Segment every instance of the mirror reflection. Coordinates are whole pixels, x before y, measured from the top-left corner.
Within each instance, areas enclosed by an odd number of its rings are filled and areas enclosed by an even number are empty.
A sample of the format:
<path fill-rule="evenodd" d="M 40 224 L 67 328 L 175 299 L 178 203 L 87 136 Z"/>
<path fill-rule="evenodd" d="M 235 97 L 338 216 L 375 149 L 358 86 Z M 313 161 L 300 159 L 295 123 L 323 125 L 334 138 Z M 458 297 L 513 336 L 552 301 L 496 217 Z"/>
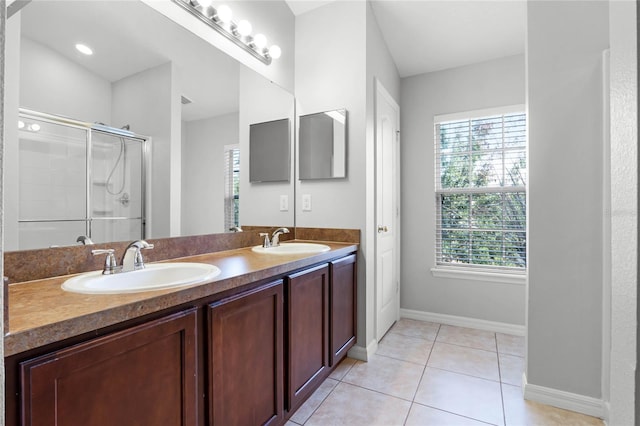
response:
<path fill-rule="evenodd" d="M 300 116 L 299 145 L 299 176 L 301 180 L 337 178 L 346 178 L 346 157 L 347 113 L 345 109 L 336 110 Z"/>
<path fill-rule="evenodd" d="M 149 238 L 226 232 L 234 225 L 294 226 L 293 209 L 282 209 L 282 197 L 293 199 L 293 185 L 289 181 L 258 185 L 249 182 L 249 124 L 294 117 L 294 97 L 140 1 L 114 2 L 98 0 L 89 2 L 68 1 L 31 2 L 7 21 L 7 63 L 20 64 L 7 69 L 7 122 L 20 122 L 19 108 L 67 118 L 71 129 L 79 130 L 73 123 L 84 123 L 86 128 L 64 140 L 58 135 L 37 143 L 24 129 L 8 126 L 6 143 L 5 250 L 13 250 L 75 244 L 78 237 L 84 235 L 96 243 L 140 238 L 121 230 L 125 228 Z M 64 178 L 43 174 L 43 166 L 64 170 Z M 141 140 L 148 140 L 148 167 L 143 166 Z M 131 138 L 108 131 L 128 127 Z M 38 159 L 25 154 L 39 144 Z M 44 224 L 31 221 L 45 217 L 52 220 Z M 56 239 L 38 237 L 55 233 Z M 127 225 L 116 228 L 118 220 Z M 64 151 L 66 158 L 55 154 Z"/>

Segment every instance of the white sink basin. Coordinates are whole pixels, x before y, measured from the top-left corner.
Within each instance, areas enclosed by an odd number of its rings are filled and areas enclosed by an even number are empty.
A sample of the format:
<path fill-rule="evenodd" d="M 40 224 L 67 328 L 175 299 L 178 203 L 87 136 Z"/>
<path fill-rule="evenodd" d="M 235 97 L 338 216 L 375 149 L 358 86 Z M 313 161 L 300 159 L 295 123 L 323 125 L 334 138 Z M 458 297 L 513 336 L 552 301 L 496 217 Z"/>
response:
<path fill-rule="evenodd" d="M 214 278 L 220 274 L 220 269 L 212 265 L 201 263 L 185 263 L 177 262 L 170 263 L 147 264 L 144 269 L 108 275 L 102 275 L 101 271 L 90 272 L 75 276 L 65 281 L 62 285 L 62 289 L 70 292 L 90 294 L 110 294 L 138 292 L 172 288 L 205 282 Z"/>
<path fill-rule="evenodd" d="M 261 246 L 254 246 L 251 250 L 257 253 L 267 254 L 284 255 L 307 254 L 315 254 L 325 252 L 330 250 L 329 246 L 323 244 L 313 243 L 299 243 L 293 242 L 291 243 L 282 243 L 278 246 L 274 247 L 265 248 Z"/>

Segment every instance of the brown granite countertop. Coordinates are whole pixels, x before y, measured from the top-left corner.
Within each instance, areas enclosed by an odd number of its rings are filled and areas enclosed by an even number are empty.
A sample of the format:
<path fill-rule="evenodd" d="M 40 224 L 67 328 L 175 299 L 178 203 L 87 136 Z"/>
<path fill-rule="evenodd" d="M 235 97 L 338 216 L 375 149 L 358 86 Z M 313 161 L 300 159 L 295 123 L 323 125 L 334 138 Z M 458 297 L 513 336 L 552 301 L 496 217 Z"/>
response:
<path fill-rule="evenodd" d="M 345 243 L 323 242 L 331 247 L 330 251 L 314 255 L 265 255 L 252 252 L 250 247 L 169 260 L 173 262 L 195 262 L 208 263 L 219 267 L 222 272 L 212 281 L 187 287 L 135 293 L 90 295 L 67 292 L 61 289 L 61 284 L 72 275 L 17 283 L 9 285 L 9 330 L 4 339 L 5 357 L 105 327 L 240 287 L 351 253 L 357 250 L 357 244 Z"/>

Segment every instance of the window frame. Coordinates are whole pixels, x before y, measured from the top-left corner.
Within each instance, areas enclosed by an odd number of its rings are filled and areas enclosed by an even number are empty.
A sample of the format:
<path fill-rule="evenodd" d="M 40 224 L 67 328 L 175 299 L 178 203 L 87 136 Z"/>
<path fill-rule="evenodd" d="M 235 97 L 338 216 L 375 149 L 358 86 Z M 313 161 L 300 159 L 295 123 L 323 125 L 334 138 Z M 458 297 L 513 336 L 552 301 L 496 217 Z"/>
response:
<path fill-rule="evenodd" d="M 525 158 L 528 169 L 528 118 L 525 104 L 519 104 L 508 106 L 437 115 L 433 119 L 434 139 L 434 190 L 435 238 L 434 267 L 430 269 L 434 277 L 480 280 L 512 284 L 525 284 L 528 267 L 528 263 L 523 267 L 514 267 L 495 265 L 488 265 L 473 263 L 450 263 L 442 260 L 442 253 L 439 248 L 442 241 L 441 202 L 442 196 L 448 194 L 462 194 L 467 195 L 492 193 L 496 194 L 517 193 L 523 193 L 528 206 L 528 176 L 525 177 L 524 185 L 510 186 L 495 186 L 473 187 L 470 182 L 465 188 L 441 188 L 441 153 L 439 124 L 455 121 L 470 121 L 485 118 L 515 114 L 525 114 Z M 505 149 L 504 142 L 500 149 L 492 149 L 485 152 L 500 151 L 504 154 L 510 151 L 521 150 L 523 148 Z M 528 217 L 525 210 L 525 241 L 528 241 Z M 501 228 L 494 230 L 505 233 L 510 230 L 503 224 Z M 504 164 L 502 170 L 504 178 Z M 473 230 L 471 224 L 468 229 Z"/>

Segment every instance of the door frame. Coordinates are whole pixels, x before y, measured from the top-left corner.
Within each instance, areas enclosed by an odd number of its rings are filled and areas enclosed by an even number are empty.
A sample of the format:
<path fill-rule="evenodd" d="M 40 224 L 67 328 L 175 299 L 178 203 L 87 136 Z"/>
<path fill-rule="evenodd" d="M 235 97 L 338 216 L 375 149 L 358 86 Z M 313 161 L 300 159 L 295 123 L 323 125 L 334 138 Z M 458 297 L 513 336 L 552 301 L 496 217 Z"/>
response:
<path fill-rule="evenodd" d="M 397 313 L 396 322 L 400 317 L 400 292 L 401 288 L 400 277 L 400 266 L 401 254 L 400 250 L 401 222 L 401 196 L 400 191 L 401 187 L 400 164 L 400 109 L 399 105 L 379 80 L 375 77 L 374 82 L 375 89 L 374 94 L 374 176 L 374 222 L 373 227 L 370 231 L 374 238 L 373 242 L 374 250 L 374 266 L 373 270 L 374 282 L 374 339 L 378 342 L 378 256 L 379 252 L 377 232 L 378 220 L 378 163 L 377 159 L 378 151 L 378 112 L 379 98 L 382 97 L 388 102 L 395 107 L 398 128 L 396 134 L 394 174 L 395 178 L 395 186 L 396 214 L 394 226 L 396 230 L 395 235 L 394 247 L 395 259 L 395 279 L 397 283 L 397 293 L 396 306 Z"/>

